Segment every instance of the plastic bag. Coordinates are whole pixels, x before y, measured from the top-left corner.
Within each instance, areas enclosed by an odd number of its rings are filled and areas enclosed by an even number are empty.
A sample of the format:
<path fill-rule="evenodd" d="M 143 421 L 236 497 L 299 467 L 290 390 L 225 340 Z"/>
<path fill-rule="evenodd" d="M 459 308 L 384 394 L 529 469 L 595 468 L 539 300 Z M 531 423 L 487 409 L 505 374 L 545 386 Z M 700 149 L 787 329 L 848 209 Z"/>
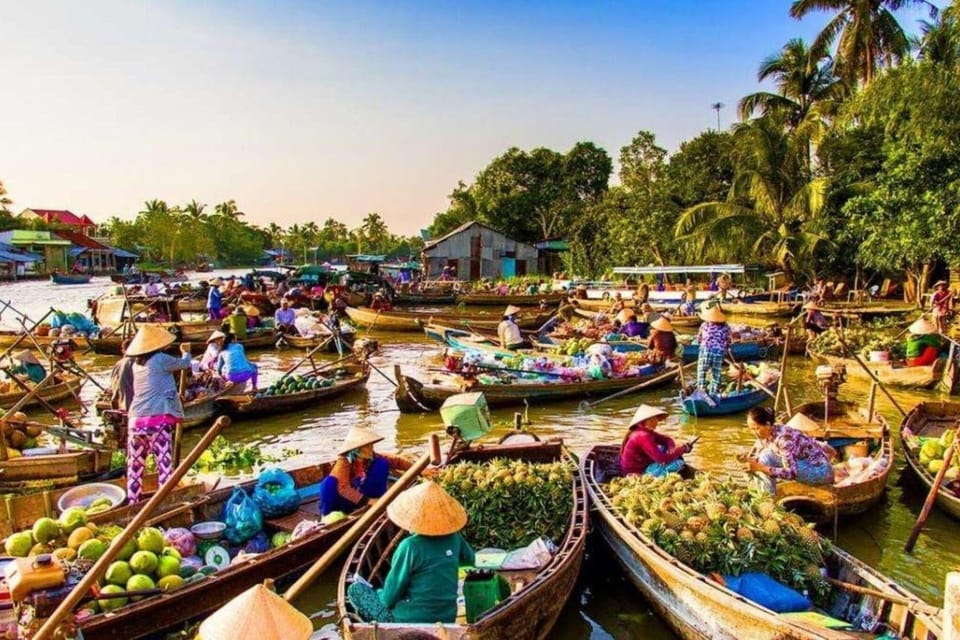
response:
<path fill-rule="evenodd" d="M 67 314 L 61 311 L 57 310 L 51 315 L 50 326 L 53 328 L 58 329 L 62 327 L 63 325 L 68 324 L 68 318 Z"/>
<path fill-rule="evenodd" d="M 297 492 L 294 480 L 290 474 L 283 470 L 272 466 L 262 472 L 253 491 L 253 499 L 265 516 L 269 518 L 285 516 L 295 511 L 300 503 L 300 498 Z"/>
<path fill-rule="evenodd" d="M 763 573 L 745 573 L 739 576 L 723 576 L 726 586 L 733 591 L 753 602 L 779 613 L 806 611 L 813 608 L 812 602 L 802 594 Z"/>
<path fill-rule="evenodd" d="M 507 570 L 538 569 L 548 564 L 557 550 L 556 546 L 548 538 L 540 537 L 525 547 L 509 552 L 503 562 L 501 568 Z"/>
<path fill-rule="evenodd" d="M 260 509 L 243 488 L 236 487 L 230 498 L 224 506 L 221 520 L 227 525 L 223 535 L 233 544 L 242 544 L 262 530 L 263 517 Z"/>

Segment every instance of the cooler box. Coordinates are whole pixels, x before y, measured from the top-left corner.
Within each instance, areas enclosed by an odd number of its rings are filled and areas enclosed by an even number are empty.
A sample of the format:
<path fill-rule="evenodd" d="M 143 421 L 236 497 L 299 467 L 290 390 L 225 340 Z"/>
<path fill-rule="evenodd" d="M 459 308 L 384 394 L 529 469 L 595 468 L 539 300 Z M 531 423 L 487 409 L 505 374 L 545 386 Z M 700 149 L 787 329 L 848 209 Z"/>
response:
<path fill-rule="evenodd" d="M 489 407 L 484 394 L 478 392 L 457 394 L 448 398 L 440 408 L 441 417 L 448 433 L 455 429 L 459 431 L 460 435 L 464 440 L 471 441 L 483 436 L 491 430 Z"/>
<path fill-rule="evenodd" d="M 467 573 L 463 585 L 463 592 L 465 603 L 465 610 L 467 623 L 472 623 L 485 612 L 492 608 L 511 595 L 509 583 L 497 573 L 489 570 L 475 570 Z"/>

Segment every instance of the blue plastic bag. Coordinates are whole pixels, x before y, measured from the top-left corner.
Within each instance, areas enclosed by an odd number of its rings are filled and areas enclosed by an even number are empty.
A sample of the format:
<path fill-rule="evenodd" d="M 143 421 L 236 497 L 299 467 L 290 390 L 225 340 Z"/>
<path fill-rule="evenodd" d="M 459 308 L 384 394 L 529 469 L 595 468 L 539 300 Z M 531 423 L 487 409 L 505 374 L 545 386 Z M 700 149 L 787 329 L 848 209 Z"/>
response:
<path fill-rule="evenodd" d="M 264 470 L 260 475 L 253 492 L 253 499 L 260 508 L 264 515 L 269 518 L 285 516 L 293 512 L 299 507 L 300 498 L 295 485 L 295 481 L 289 473 L 277 467 L 272 467 Z"/>
<path fill-rule="evenodd" d="M 725 583 L 728 588 L 755 603 L 779 613 L 785 613 L 805 611 L 812 609 L 814 605 L 807 597 L 767 575 L 762 573 L 745 573 L 739 576 L 724 576 Z"/>
<path fill-rule="evenodd" d="M 236 487 L 224 507 L 221 519 L 226 525 L 224 536 L 234 544 L 242 544 L 262 530 L 263 517 L 260 509 L 243 488 Z"/>
<path fill-rule="evenodd" d="M 270 540 L 265 533 L 261 531 L 249 540 L 248 540 L 243 549 L 246 553 L 263 553 L 270 550 L 271 548 Z"/>

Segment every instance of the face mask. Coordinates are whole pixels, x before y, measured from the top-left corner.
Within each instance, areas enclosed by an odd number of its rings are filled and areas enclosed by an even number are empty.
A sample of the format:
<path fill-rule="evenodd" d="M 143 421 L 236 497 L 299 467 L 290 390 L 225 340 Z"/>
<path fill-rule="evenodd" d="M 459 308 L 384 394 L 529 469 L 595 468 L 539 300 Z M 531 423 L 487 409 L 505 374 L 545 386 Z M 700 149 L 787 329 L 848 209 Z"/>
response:
<path fill-rule="evenodd" d="M 356 449 L 349 451 L 345 454 L 347 459 L 350 463 L 354 463 L 359 457 L 360 453 L 359 449 Z"/>

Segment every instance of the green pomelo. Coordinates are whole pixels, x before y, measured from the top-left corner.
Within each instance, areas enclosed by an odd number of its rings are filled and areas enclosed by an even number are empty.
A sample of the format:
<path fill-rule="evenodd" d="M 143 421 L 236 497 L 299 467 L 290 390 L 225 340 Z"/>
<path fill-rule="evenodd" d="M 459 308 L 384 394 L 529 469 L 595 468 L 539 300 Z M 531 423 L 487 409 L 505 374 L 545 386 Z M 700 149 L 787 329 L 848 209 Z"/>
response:
<path fill-rule="evenodd" d="M 129 564 L 124 561 L 114 561 L 108 568 L 105 574 L 105 579 L 108 583 L 120 586 L 125 586 L 127 582 L 132 576 L 133 572 Z"/>
<path fill-rule="evenodd" d="M 137 573 L 147 575 L 152 574 L 157 568 L 159 563 L 157 555 L 149 551 L 137 551 L 129 560 L 130 567 Z"/>

